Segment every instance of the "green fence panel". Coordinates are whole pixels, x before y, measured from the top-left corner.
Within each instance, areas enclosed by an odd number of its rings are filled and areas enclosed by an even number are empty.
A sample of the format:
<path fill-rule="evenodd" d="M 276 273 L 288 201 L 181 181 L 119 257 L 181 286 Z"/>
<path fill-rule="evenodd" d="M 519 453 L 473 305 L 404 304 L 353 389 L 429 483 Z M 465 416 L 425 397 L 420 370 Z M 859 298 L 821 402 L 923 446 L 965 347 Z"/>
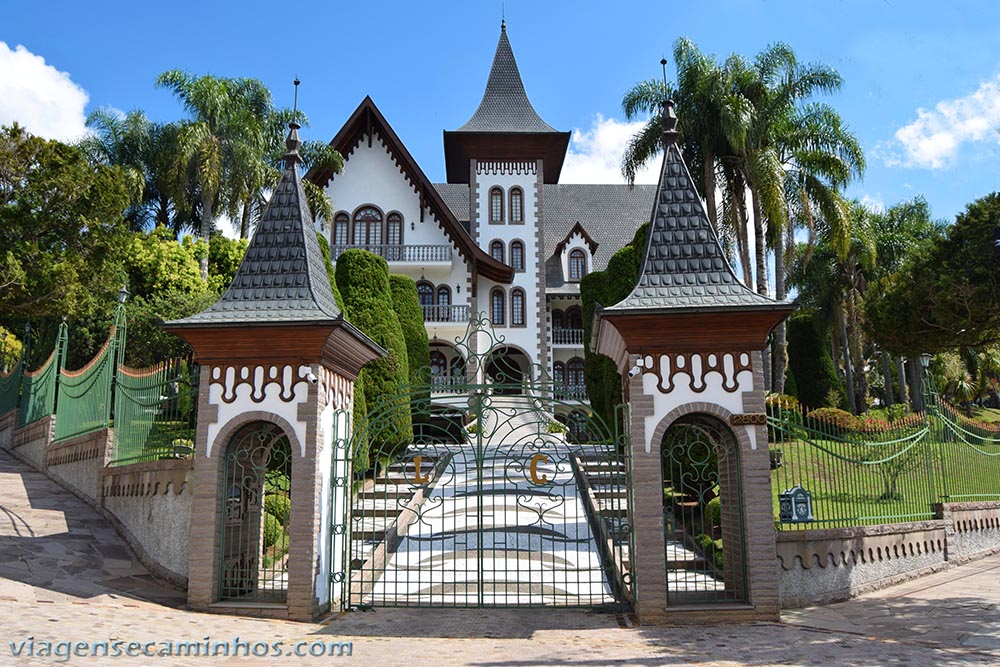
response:
<path fill-rule="evenodd" d="M 197 416 L 198 390 L 198 370 L 189 359 L 174 359 L 147 369 L 133 369 L 120 364 L 118 368 L 115 402 L 115 430 L 116 440 L 110 465 L 121 465 L 190 455 L 193 451 Z"/>
<path fill-rule="evenodd" d="M 60 369 L 55 440 L 66 439 L 108 427 L 111 413 L 111 388 L 114 366 L 114 329 L 111 336 L 102 348 L 88 364 L 79 370 L 71 371 Z"/>
<path fill-rule="evenodd" d="M 931 408 L 935 439 L 938 444 L 941 475 L 941 501 L 946 502 L 1000 501 L 1000 424 L 990 424 L 976 421 L 964 415 L 955 407 L 940 401 Z"/>
<path fill-rule="evenodd" d="M 814 417 L 778 404 L 768 406 L 768 425 L 772 470 L 775 524 L 779 531 L 883 524 L 933 519 L 932 505 L 938 501 L 941 474 L 938 451 L 931 439 L 928 417 L 921 412 L 890 424 L 876 424 L 860 421 L 848 425 Z M 781 513 L 781 494 L 800 487 L 811 499 L 811 516 L 805 521 Z"/>
<path fill-rule="evenodd" d="M 17 407 L 21 386 L 23 374 L 23 366 L 20 360 L 10 371 L 6 373 L 0 372 L 0 415 L 1 415 Z"/>
<path fill-rule="evenodd" d="M 24 371 L 22 381 L 20 410 L 18 416 L 18 422 L 19 428 L 54 413 L 57 385 L 58 369 L 57 358 L 58 344 L 47 360 L 34 372 Z"/>

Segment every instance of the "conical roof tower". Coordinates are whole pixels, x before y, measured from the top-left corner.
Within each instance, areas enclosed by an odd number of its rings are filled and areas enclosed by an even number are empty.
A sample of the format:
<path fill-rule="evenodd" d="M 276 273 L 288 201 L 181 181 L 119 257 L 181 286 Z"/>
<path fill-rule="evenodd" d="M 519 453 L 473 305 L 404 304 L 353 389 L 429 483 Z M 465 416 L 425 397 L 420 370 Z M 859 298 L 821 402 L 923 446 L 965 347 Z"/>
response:
<path fill-rule="evenodd" d="M 481 102 L 472 117 L 457 130 L 444 132 L 447 174 L 449 182 L 469 182 L 469 159 L 490 160 L 527 160 L 544 159 L 544 179 L 546 183 L 557 183 L 571 133 L 558 131 L 541 119 L 529 100 L 507 35 L 506 24 L 502 22 L 500 35 L 486 87 Z"/>

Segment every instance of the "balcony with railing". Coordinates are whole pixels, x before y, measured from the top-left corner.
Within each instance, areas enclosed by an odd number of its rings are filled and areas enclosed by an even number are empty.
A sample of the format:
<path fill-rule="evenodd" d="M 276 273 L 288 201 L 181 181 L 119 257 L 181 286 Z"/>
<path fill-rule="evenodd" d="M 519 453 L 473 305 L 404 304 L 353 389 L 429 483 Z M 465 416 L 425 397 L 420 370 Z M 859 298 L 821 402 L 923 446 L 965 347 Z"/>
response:
<path fill-rule="evenodd" d="M 554 394 L 556 399 L 571 401 L 587 401 L 586 385 L 580 385 L 563 385 L 554 387 Z"/>
<path fill-rule="evenodd" d="M 450 263 L 452 259 L 452 245 L 399 245 L 381 244 L 379 245 L 335 245 L 331 247 L 331 260 L 335 261 L 344 251 L 354 248 L 362 249 L 380 255 L 389 262 L 395 262 Z"/>
<path fill-rule="evenodd" d="M 466 305 L 422 305 L 423 315 L 425 323 L 450 323 L 467 324 L 470 320 L 470 306 Z"/>
<path fill-rule="evenodd" d="M 552 330 L 552 339 L 554 345 L 583 346 L 583 329 L 556 328 Z"/>
<path fill-rule="evenodd" d="M 463 386 L 467 384 L 468 380 L 464 375 L 431 375 L 431 383 L 432 393 L 460 393 Z"/>

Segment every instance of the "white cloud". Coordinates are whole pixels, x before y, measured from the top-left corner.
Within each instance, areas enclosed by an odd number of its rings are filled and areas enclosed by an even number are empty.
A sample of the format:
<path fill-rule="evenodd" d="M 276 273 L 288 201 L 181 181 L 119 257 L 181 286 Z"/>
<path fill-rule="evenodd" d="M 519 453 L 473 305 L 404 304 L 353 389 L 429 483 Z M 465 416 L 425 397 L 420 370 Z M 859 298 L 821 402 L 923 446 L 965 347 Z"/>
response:
<path fill-rule="evenodd" d="M 16 121 L 33 134 L 47 138 L 69 141 L 76 140 L 86 133 L 84 110 L 88 100 L 88 93 L 70 79 L 69 73 L 61 72 L 46 63 L 44 58 L 32 53 L 20 44 L 12 51 L 5 42 L 0 41 L 0 124 L 9 125 Z"/>
<path fill-rule="evenodd" d="M 932 110 L 917 108 L 917 119 L 896 131 L 893 140 L 879 144 L 875 149 L 889 166 L 919 167 L 929 169 L 943 169 L 952 167 L 956 162 L 960 148 L 963 144 L 981 142 L 1000 142 L 1000 73 L 991 80 L 982 83 L 976 91 L 964 97 L 939 102 Z"/>
<path fill-rule="evenodd" d="M 860 202 L 863 207 L 874 213 L 883 213 L 887 210 L 885 202 L 879 195 L 873 196 L 866 194 L 861 197 Z"/>
<path fill-rule="evenodd" d="M 629 123 L 612 118 L 606 118 L 598 114 L 589 130 L 574 129 L 560 179 L 562 183 L 608 184 L 625 182 L 621 172 L 621 158 L 630 139 L 645 125 L 644 121 Z M 658 182 L 660 160 L 655 160 L 637 173 L 636 183 L 645 184 Z"/>

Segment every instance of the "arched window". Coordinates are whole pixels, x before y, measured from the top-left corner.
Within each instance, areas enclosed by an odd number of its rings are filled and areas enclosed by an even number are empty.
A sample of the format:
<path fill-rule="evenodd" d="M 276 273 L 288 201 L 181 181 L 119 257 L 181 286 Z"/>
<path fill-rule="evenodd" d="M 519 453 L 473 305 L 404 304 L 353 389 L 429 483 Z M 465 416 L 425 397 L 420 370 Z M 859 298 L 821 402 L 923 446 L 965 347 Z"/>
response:
<path fill-rule="evenodd" d="M 579 281 L 587 272 L 587 263 L 585 251 L 578 248 L 571 251 L 569 257 L 569 281 Z"/>
<path fill-rule="evenodd" d="M 510 253 L 511 267 L 516 271 L 524 271 L 524 246 L 522 242 L 518 240 L 513 240 L 510 245 Z"/>
<path fill-rule="evenodd" d="M 387 222 L 386 243 L 390 245 L 398 245 L 402 244 L 403 232 L 403 217 L 397 212 L 392 212 L 387 217 Z"/>
<path fill-rule="evenodd" d="M 441 352 L 433 349 L 430 353 L 430 362 L 431 374 L 434 376 L 440 376 L 445 375 L 448 367 L 446 356 Z"/>
<path fill-rule="evenodd" d="M 525 293 L 523 289 L 519 288 L 514 288 L 511 293 L 511 325 L 516 327 L 525 326 Z"/>
<path fill-rule="evenodd" d="M 442 306 L 451 306 L 451 291 L 449 286 L 445 285 L 440 285 L 437 289 L 437 305 Z"/>
<path fill-rule="evenodd" d="M 333 237 L 333 246 L 346 246 L 350 244 L 350 220 L 349 215 L 345 212 L 338 212 L 335 216 L 334 220 Z"/>
<path fill-rule="evenodd" d="M 493 187 L 490 192 L 490 222 L 494 224 L 501 224 L 503 221 L 503 193 L 502 189 L 498 187 Z"/>
<path fill-rule="evenodd" d="M 582 312 L 579 306 L 574 306 L 567 309 L 565 315 L 565 327 L 568 329 L 582 329 Z"/>
<path fill-rule="evenodd" d="M 459 355 L 452 358 L 450 365 L 450 375 L 453 377 L 462 377 L 466 375 L 465 360 Z"/>
<path fill-rule="evenodd" d="M 510 220 L 511 224 L 518 224 L 523 223 L 523 193 L 521 189 L 517 187 L 513 187 L 510 192 Z"/>
<path fill-rule="evenodd" d="M 581 386 L 585 384 L 584 375 L 584 363 L 582 359 L 578 357 L 574 357 L 567 363 L 566 370 L 566 384 L 570 386 Z"/>
<path fill-rule="evenodd" d="M 553 364 L 553 380 L 556 385 L 566 385 L 566 372 L 565 363 L 558 361 Z"/>
<path fill-rule="evenodd" d="M 491 293 L 491 317 L 492 323 L 496 326 L 503 326 L 505 323 L 505 296 L 502 288 L 495 288 Z"/>
<path fill-rule="evenodd" d="M 381 245 L 383 217 L 381 211 L 372 206 L 365 206 L 358 209 L 354 215 L 354 225 L 353 230 L 354 234 L 353 243 L 359 246 Z"/>
<path fill-rule="evenodd" d="M 553 329 L 558 329 L 560 330 L 564 328 L 564 316 L 563 311 L 559 310 L 552 310 L 552 323 Z"/>
<path fill-rule="evenodd" d="M 498 240 L 493 240 L 490 245 L 490 255 L 496 260 L 500 262 L 504 262 L 504 245 L 502 241 Z"/>
<path fill-rule="evenodd" d="M 417 288 L 418 298 L 421 306 L 430 306 L 434 305 L 434 287 L 428 282 L 423 281 L 417 283 Z"/>

